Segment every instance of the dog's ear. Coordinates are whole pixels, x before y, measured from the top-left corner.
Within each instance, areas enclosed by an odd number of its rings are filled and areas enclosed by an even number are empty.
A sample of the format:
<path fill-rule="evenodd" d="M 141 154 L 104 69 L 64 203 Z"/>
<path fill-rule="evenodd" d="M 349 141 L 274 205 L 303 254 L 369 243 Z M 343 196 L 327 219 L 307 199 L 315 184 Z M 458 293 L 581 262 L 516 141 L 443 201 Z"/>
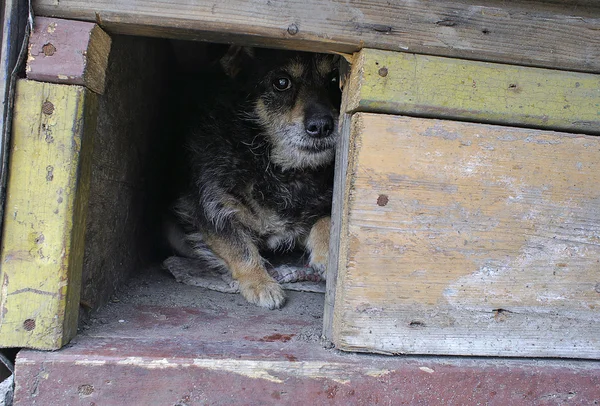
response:
<path fill-rule="evenodd" d="M 227 76 L 235 79 L 243 69 L 251 66 L 254 60 L 254 49 L 250 47 L 245 47 L 234 45 L 232 45 L 224 56 L 220 60 L 220 64 Z"/>

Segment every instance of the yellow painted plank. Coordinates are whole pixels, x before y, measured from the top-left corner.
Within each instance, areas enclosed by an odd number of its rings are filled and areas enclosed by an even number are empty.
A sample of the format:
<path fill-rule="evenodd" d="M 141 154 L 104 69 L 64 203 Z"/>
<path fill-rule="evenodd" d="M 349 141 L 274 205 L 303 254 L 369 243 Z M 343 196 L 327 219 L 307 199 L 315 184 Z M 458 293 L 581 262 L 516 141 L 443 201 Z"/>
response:
<path fill-rule="evenodd" d="M 76 333 L 84 242 L 85 220 L 89 184 L 91 141 L 96 119 L 96 96 L 83 87 L 51 84 L 19 80 L 16 91 L 9 173 L 2 244 L 0 256 L 0 347 L 27 347 L 41 349 L 56 349 L 67 343 Z"/>
<path fill-rule="evenodd" d="M 346 206 L 339 237 L 340 250 L 334 312 L 333 341 L 344 350 L 398 353 L 464 355 L 600 358 L 600 137 L 440 120 L 358 113 L 353 116 L 344 202 Z"/>
<path fill-rule="evenodd" d="M 600 133 L 600 75 L 488 63 L 440 57 L 364 49 L 357 55 L 350 79 L 348 112 L 375 112 L 461 120 L 596 134 Z"/>

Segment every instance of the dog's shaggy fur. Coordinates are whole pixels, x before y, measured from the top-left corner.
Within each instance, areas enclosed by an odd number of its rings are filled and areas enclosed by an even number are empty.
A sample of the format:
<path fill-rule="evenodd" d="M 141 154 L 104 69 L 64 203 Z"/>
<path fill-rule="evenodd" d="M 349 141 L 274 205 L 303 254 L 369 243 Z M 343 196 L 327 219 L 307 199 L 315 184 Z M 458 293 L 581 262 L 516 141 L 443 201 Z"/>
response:
<path fill-rule="evenodd" d="M 239 283 L 241 293 L 250 302 L 270 309 L 281 307 L 286 299 L 282 288 L 267 274 L 261 250 L 289 250 L 299 245 L 310 253 L 310 266 L 325 270 L 328 257 L 330 211 L 332 192 L 334 151 L 337 138 L 337 121 L 340 98 L 336 57 L 328 55 L 257 49 L 233 48 L 221 62 L 230 77 L 221 87 L 209 110 L 197 112 L 188 136 L 188 170 L 191 175 L 188 191 L 176 202 L 175 213 L 186 234 L 172 230 L 170 237 L 171 245 L 181 254 L 204 259 L 212 266 L 226 268 Z"/>

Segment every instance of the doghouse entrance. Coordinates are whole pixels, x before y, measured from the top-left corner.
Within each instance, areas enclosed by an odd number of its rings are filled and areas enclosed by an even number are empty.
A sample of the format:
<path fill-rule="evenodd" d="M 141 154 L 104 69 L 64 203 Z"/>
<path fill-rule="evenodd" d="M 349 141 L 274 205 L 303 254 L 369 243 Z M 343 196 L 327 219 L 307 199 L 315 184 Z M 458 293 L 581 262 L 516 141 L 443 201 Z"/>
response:
<path fill-rule="evenodd" d="M 321 335 L 324 293 L 287 291 L 287 302 L 281 310 L 272 311 L 249 304 L 238 294 L 220 293 L 228 288 L 224 280 L 181 277 L 184 283 L 177 283 L 165 269 L 163 261 L 173 254 L 162 239 L 164 214 L 178 188 L 171 168 L 181 164 L 180 145 L 183 141 L 178 120 L 189 113 L 179 97 L 207 97 L 202 92 L 228 46 L 207 43 L 120 36 L 115 35 L 108 67 L 106 92 L 100 100 L 98 128 L 94 143 L 94 153 L 81 300 L 83 312 L 80 321 L 80 333 L 84 336 L 102 337 L 143 336 L 147 331 L 154 337 L 174 337 L 178 342 L 188 337 L 195 337 L 189 344 L 208 342 L 212 345 L 224 340 L 232 346 L 239 339 L 261 342 L 318 341 Z M 295 265 L 308 259 L 286 254 Z M 324 282 L 320 288 L 316 284 L 300 290 L 324 290 Z M 203 331 L 212 336 L 203 339 Z M 283 260 L 270 258 L 274 263 Z"/>

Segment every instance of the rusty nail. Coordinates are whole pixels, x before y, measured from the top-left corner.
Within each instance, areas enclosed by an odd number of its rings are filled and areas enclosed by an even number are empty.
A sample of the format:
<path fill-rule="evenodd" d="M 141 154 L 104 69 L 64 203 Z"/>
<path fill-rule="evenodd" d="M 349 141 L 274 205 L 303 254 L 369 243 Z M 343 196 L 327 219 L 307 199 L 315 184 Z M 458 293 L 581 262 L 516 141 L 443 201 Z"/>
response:
<path fill-rule="evenodd" d="M 383 67 L 379 69 L 378 72 L 381 77 L 386 77 L 388 74 L 388 69 L 385 67 Z"/>
<path fill-rule="evenodd" d="M 84 385 L 80 385 L 78 388 L 78 392 L 80 396 L 91 396 L 94 391 L 94 387 L 93 385 L 85 384 Z"/>
<path fill-rule="evenodd" d="M 45 101 L 42 106 L 42 112 L 47 115 L 51 115 L 53 113 L 54 109 L 54 105 L 49 101 Z"/>
<path fill-rule="evenodd" d="M 381 196 L 380 194 L 377 200 L 377 205 L 380 206 L 386 206 L 389 201 L 389 199 L 387 195 L 383 194 Z"/>
<path fill-rule="evenodd" d="M 48 43 L 44 45 L 43 44 L 42 50 L 45 56 L 52 56 L 56 52 L 56 48 L 52 43 Z"/>
<path fill-rule="evenodd" d="M 289 25 L 287 31 L 290 35 L 296 35 L 299 31 L 299 30 L 298 26 L 294 23 L 293 23 Z"/>
<path fill-rule="evenodd" d="M 23 322 L 23 326 L 26 331 L 32 331 L 36 326 L 35 320 L 31 319 L 27 319 Z"/>

